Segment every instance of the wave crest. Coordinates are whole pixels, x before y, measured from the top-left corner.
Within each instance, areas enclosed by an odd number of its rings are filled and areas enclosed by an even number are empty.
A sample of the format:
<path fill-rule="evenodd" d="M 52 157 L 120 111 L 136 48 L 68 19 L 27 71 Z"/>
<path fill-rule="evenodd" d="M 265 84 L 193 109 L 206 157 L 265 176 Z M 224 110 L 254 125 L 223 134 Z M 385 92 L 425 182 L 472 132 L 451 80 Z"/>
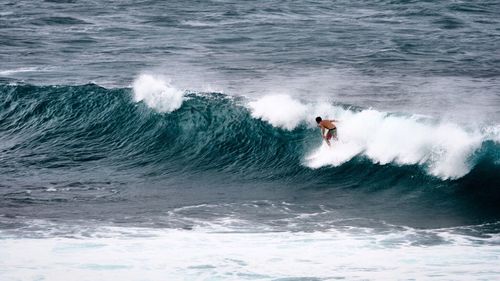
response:
<path fill-rule="evenodd" d="M 134 81 L 133 85 L 134 101 L 137 102 L 143 101 L 147 106 L 156 110 L 162 113 L 166 113 L 171 112 L 180 108 L 184 98 L 183 92 L 177 89 L 164 79 L 160 77 L 147 74 L 142 74 Z"/>

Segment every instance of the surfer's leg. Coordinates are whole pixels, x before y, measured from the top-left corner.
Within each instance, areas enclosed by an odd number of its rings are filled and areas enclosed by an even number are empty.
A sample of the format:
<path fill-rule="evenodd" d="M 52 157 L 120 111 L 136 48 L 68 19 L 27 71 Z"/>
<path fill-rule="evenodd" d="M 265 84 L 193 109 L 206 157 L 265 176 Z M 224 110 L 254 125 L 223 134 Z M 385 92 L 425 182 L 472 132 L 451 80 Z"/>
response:
<path fill-rule="evenodd" d="M 332 135 L 331 130 L 326 130 L 325 135 L 325 140 L 328 145 L 331 146 L 330 139 L 331 141 Z"/>

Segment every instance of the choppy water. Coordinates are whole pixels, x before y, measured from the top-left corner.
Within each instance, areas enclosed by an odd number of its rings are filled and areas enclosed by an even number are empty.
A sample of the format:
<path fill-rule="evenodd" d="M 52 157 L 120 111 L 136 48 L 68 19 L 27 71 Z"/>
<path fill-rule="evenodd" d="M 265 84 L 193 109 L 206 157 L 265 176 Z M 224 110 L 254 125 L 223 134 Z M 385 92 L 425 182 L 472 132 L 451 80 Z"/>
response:
<path fill-rule="evenodd" d="M 222 280 L 441 279 L 498 279 L 500 203 L 500 53 L 500 5 L 493 1 L 460 2 L 382 1 L 367 3 L 316 1 L 255 3 L 223 1 L 144 1 L 139 3 L 84 1 L 0 1 L 0 246 L 0 274 L 1 280 L 66 280 L 68 271 L 79 280 Z M 339 141 L 330 149 L 323 144 L 313 120 L 318 115 L 338 119 Z"/>

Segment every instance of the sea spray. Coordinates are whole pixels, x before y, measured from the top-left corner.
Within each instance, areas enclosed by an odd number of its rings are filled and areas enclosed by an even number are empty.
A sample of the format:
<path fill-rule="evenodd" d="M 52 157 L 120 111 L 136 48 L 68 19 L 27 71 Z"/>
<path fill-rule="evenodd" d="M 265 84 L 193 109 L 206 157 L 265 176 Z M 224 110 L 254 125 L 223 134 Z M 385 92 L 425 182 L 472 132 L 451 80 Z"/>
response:
<path fill-rule="evenodd" d="M 294 129 L 302 120 L 306 119 L 308 115 L 307 116 L 308 107 L 286 95 L 269 95 L 248 103 L 250 108 L 251 108 L 253 117 L 261 119 L 270 123 L 276 127 L 281 127 L 290 130 Z"/>
<path fill-rule="evenodd" d="M 162 113 L 166 113 L 174 111 L 181 107 L 183 100 L 183 92 L 174 87 L 163 78 L 147 74 L 142 74 L 134 81 L 133 85 L 134 101 L 138 102 L 143 101 L 148 106 Z"/>

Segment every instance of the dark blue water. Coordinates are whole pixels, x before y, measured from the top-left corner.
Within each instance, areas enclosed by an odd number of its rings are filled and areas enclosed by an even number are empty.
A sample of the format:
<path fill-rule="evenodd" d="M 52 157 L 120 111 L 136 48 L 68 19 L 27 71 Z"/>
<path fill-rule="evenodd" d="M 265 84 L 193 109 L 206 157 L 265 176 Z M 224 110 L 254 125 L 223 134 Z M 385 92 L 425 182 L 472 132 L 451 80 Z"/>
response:
<path fill-rule="evenodd" d="M 398 236 L 402 245 L 449 246 L 450 253 L 468 247 L 453 235 L 470 239 L 478 251 L 472 259 L 485 260 L 497 258 L 500 214 L 500 4 L 495 1 L 374 1 L 366 4 L 349 1 L 270 1 L 266 2 L 200 1 L 52 1 L 0 1 L 0 228 L 7 239 L 75 237 L 104 232 L 97 226 L 191 231 L 206 230 L 265 233 L 312 233 L 310 248 L 321 249 L 317 235 L 346 232 L 351 242 L 351 228 L 360 229 L 369 249 L 371 233 L 383 240 Z M 330 150 L 323 144 L 313 120 L 317 115 L 339 120 L 339 139 Z M 307 276 L 303 274 L 284 274 L 276 264 L 277 274 L 241 276 L 235 279 L 266 279 Z M 21 276 L 15 246 L 10 252 L 14 264 L 3 264 L 12 280 Z M 178 278 L 208 274 L 210 280 L 229 278 L 203 271 L 169 272 Z M 478 267 L 464 275 L 473 278 L 497 276 L 497 272 Z M 370 278 L 353 267 L 344 278 Z M 207 267 L 242 273 L 224 262 Z M 293 248 L 291 241 L 272 236 L 268 239 Z M 59 270 L 48 265 L 49 272 L 36 271 L 48 279 Z M 228 241 L 242 247 L 246 244 L 232 236 Z M 289 262 L 287 266 L 306 268 L 302 262 Z M 458 277 L 445 267 L 441 276 Z M 386 272 L 385 265 L 377 265 L 375 271 Z M 417 261 L 429 253 L 415 253 Z M 189 245 L 172 241 L 174 248 Z M 450 268 L 462 264 L 458 261 L 449 263 Z M 271 256 L 289 255 L 270 251 Z"/>
<path fill-rule="evenodd" d="M 208 87 L 234 94 L 255 94 L 280 90 L 309 97 L 330 96 L 337 100 L 362 106 L 412 112 L 439 114 L 467 120 L 486 122 L 491 119 L 498 123 L 498 78 L 500 66 L 499 53 L 499 5 L 494 1 L 443 1 L 438 3 L 417 1 L 382 1 L 363 3 L 317 1 L 309 2 L 272 1 L 265 3 L 245 3 L 226 1 L 144 1 L 139 3 L 79 1 L 2 1 L 2 11 L 0 15 L 1 64 L 0 75 L 5 82 L 20 81 L 48 85 L 96 83 L 108 86 L 127 86 L 140 72 L 150 71 L 167 75 L 181 88 L 193 90 Z"/>

